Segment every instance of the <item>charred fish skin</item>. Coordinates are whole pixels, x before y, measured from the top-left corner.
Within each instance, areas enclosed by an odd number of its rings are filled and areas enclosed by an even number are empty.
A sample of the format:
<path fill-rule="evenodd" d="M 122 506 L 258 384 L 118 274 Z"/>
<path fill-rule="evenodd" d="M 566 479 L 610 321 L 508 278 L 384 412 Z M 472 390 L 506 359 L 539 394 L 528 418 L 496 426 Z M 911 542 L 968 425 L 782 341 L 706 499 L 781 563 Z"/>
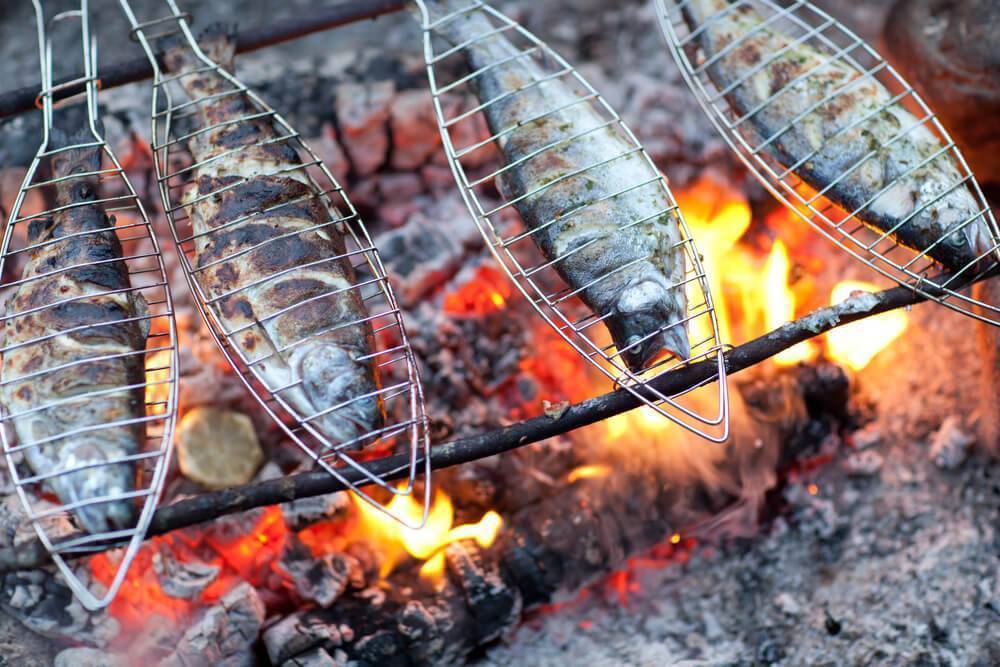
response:
<path fill-rule="evenodd" d="M 8 312 L 25 314 L 9 318 L 5 324 L 6 346 L 11 347 L 3 358 L 3 397 L 12 419 L 19 443 L 27 444 L 67 433 L 73 434 L 23 449 L 26 463 L 37 476 L 89 466 L 82 470 L 53 477 L 44 482 L 64 505 L 134 492 L 137 471 L 132 463 L 105 464 L 139 452 L 144 442 L 144 354 L 149 325 L 146 303 L 139 293 L 131 291 L 128 271 L 113 221 L 96 205 L 85 204 L 98 199 L 98 177 L 71 178 L 56 184 L 56 207 L 71 206 L 45 218 L 30 221 L 27 231 L 28 245 L 46 244 L 30 250 L 21 279 L 53 274 L 22 283 L 12 295 Z M 89 505 L 73 511 L 83 529 L 93 534 L 135 527 L 138 508 L 131 498 Z M 60 152 L 50 158 L 54 179 L 99 170 L 102 154 L 97 146 Z M 89 130 L 72 138 L 55 129 L 50 149 L 94 142 Z M 112 422 L 124 425 L 99 428 Z M 105 389 L 109 393 L 85 396 Z"/>
<path fill-rule="evenodd" d="M 686 260 L 679 225 L 669 197 L 641 152 L 560 77 L 553 78 L 528 57 L 519 57 L 517 48 L 502 34 L 476 39 L 491 32 L 492 25 L 481 10 L 462 12 L 470 4 L 461 0 L 432 0 L 425 2 L 433 21 L 440 22 L 435 31 L 453 45 L 473 42 L 462 51 L 471 71 L 483 71 L 473 79 L 477 94 L 484 105 L 488 124 L 494 135 L 506 131 L 497 141 L 508 167 L 498 178 L 498 189 L 514 204 L 539 248 L 563 278 L 604 321 L 629 370 L 639 373 L 666 351 L 683 360 L 691 356 L 687 330 Z"/>
<path fill-rule="evenodd" d="M 748 3 L 734 4 L 727 0 L 693 0 L 685 5 L 684 16 L 708 60 L 715 57 L 707 72 L 719 90 L 733 89 L 725 97 L 738 116 L 749 116 L 748 141 L 773 139 L 766 150 L 786 168 L 792 168 L 803 181 L 847 212 L 857 211 L 862 222 L 881 233 L 889 233 L 902 245 L 925 254 L 953 271 L 964 269 L 995 248 L 977 200 L 966 185 L 950 152 L 943 152 L 944 144 L 926 125 L 899 104 L 889 104 L 893 97 L 878 80 L 806 43 L 796 44 L 791 37 L 764 23 L 763 17 Z"/>
<path fill-rule="evenodd" d="M 176 75 L 191 100 L 216 95 L 220 97 L 196 104 L 198 128 L 211 128 L 194 135 L 187 144 L 197 165 L 188 205 L 195 236 L 196 272 L 218 318 L 229 331 L 237 332 L 234 342 L 272 387 L 289 387 L 280 396 L 305 416 L 321 415 L 310 421 L 333 444 L 352 443 L 349 448 L 365 446 L 367 435 L 382 428 L 385 419 L 378 368 L 372 353 L 375 348 L 373 329 L 355 282 L 355 272 L 346 254 L 346 241 L 339 228 L 329 223 L 332 214 L 315 195 L 294 148 L 282 139 L 269 117 L 246 119 L 259 113 L 244 94 L 224 95 L 234 86 L 214 71 L 200 71 L 205 65 L 190 48 L 178 41 L 165 50 L 165 68 Z M 207 29 L 199 41 L 207 56 L 229 72 L 234 71 L 234 46 L 229 28 L 217 24 Z"/>

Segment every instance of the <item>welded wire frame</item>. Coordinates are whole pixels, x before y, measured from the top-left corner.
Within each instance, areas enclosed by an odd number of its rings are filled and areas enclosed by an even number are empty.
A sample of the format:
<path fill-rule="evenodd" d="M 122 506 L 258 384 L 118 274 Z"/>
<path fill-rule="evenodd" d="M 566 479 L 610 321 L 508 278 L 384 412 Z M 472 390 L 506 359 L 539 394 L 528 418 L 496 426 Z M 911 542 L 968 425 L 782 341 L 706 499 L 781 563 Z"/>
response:
<path fill-rule="evenodd" d="M 86 608 L 94 610 L 108 605 L 115 596 L 143 540 L 160 497 L 171 456 L 177 397 L 177 344 L 172 302 L 160 249 L 142 204 L 120 163 L 102 138 L 97 119 L 96 45 L 90 35 L 86 0 L 81 0 L 81 10 L 61 13 L 51 19 L 52 24 L 70 19 L 80 19 L 85 75 L 82 80 L 52 86 L 52 45 L 40 3 L 34 0 L 41 57 L 42 88 L 38 99 L 43 115 L 43 138 L 10 213 L 0 252 L 0 273 L 19 273 L 1 286 L 8 303 L 0 321 L 4 329 L 16 322 L 42 318 L 46 312 L 105 296 L 125 296 L 148 303 L 148 312 L 124 313 L 121 318 L 83 324 L 23 341 L 5 340 L 0 351 L 6 361 L 16 350 L 45 345 L 63 336 L 109 326 L 132 324 L 150 328 L 143 350 L 105 355 L 96 349 L 92 355 L 11 377 L 5 364 L 0 379 L 0 395 L 4 396 L 0 433 L 7 467 L 19 498 L 36 533 L 74 594 Z M 136 356 L 142 359 L 145 368 L 144 383 L 105 386 L 14 412 L 5 397 L 11 385 L 37 381 L 52 373 L 85 372 L 87 365 Z M 138 452 L 58 470 L 28 470 L 19 460 L 32 447 L 69 446 L 75 436 L 99 437 L 101 433 L 131 427 L 144 433 Z M 15 424 L 34 415 L 54 415 L 70 406 L 81 411 L 80 402 L 116 395 L 141 393 L 145 396 L 143 414 L 108 423 L 90 424 L 27 441 L 22 429 L 15 429 Z M 69 272 L 101 263 L 125 263 L 130 286 L 64 298 L 17 311 L 13 297 L 21 288 L 47 280 L 57 285 Z M 106 233 L 109 229 L 117 232 L 124 256 L 85 265 L 69 265 L 22 277 L 19 270 L 34 253 L 62 240 Z M 135 468 L 135 486 L 131 490 L 69 502 L 54 497 L 48 484 L 58 477 L 88 471 L 95 475 L 122 464 Z M 53 95 L 68 86 L 85 85 L 89 138 L 82 144 L 52 148 Z M 54 216 L 75 206 L 99 206 L 108 217 L 110 228 L 70 234 L 31 244 L 25 230 L 31 222 Z M 74 511 L 124 501 L 142 504 L 135 525 L 106 532 L 84 534 L 72 539 L 60 539 L 68 523 L 74 521 Z M 111 584 L 91 588 L 66 562 L 64 555 L 103 551 L 125 545 Z M 55 178 L 44 173 L 56 156 L 79 149 L 97 149 L 103 155 L 99 170 Z M 40 212 L 32 201 L 52 202 L 55 186 L 97 177 L 103 187 L 96 200 L 59 206 L 47 202 Z"/>
<path fill-rule="evenodd" d="M 422 20 L 426 68 L 444 149 L 463 199 L 495 258 L 541 317 L 586 360 L 619 386 L 628 390 L 660 415 L 697 434 L 718 443 L 728 439 L 729 415 L 724 352 L 712 297 L 699 252 L 665 180 L 638 140 L 607 101 L 564 59 L 539 38 L 502 13 L 477 0 L 447 15 L 432 18 L 423 2 L 417 1 Z M 585 286 L 569 287 L 557 271 L 559 264 L 591 243 L 546 260 L 535 247 L 535 236 L 546 224 L 528 230 L 510 220 L 520 221 L 516 205 L 569 178 L 578 177 L 634 155 L 640 156 L 656 177 L 638 182 L 563 215 L 569 218 L 587 207 L 648 188 L 657 188 L 670 205 L 652 216 L 624 225 L 610 234 L 624 234 L 629 228 L 666 215 L 678 225 L 686 268 L 684 279 L 671 287 L 687 291 L 688 311 L 682 320 L 668 323 L 636 343 L 635 347 L 676 326 L 685 329 L 692 347 L 689 360 L 662 357 L 640 372 L 631 371 L 622 356 L 627 350 L 616 350 L 603 323 L 612 313 L 594 313 L 578 297 L 583 289 L 612 278 L 618 270 L 610 271 Z M 483 112 L 502 99 L 484 100 L 472 108 L 455 108 L 465 93 L 475 95 L 475 80 L 488 69 L 521 58 L 532 59 L 542 68 L 543 76 L 502 97 L 529 93 L 532 87 L 557 80 L 571 86 L 576 97 L 571 104 L 589 105 L 603 120 L 595 129 L 568 132 L 571 136 L 546 145 L 517 162 L 543 158 L 592 132 L 613 128 L 629 146 L 621 155 L 608 155 L 597 164 L 582 166 L 526 194 L 505 196 L 493 190 L 497 177 L 517 164 L 482 170 L 482 152 L 491 149 L 520 126 L 561 112 L 567 105 L 523 119 L 520 124 L 494 132 L 487 130 Z M 674 395 L 663 394 L 648 384 L 652 379 L 704 359 L 716 363 L 717 373 L 697 386 Z M 514 43 L 518 52 L 502 62 L 471 72 L 464 62 L 462 50 L 501 34 Z M 462 44 L 449 44 L 436 33 L 449 22 L 475 11 L 487 16 L 493 29 Z"/>
<path fill-rule="evenodd" d="M 401 313 L 378 252 L 353 204 L 318 156 L 284 118 L 200 48 L 189 26 L 189 15 L 179 9 L 173 0 L 165 0 L 167 14 L 141 23 L 126 0 L 120 2 L 133 27 L 132 31 L 154 66 L 152 126 L 154 161 L 161 197 L 185 275 L 199 309 L 219 347 L 250 392 L 284 432 L 314 463 L 353 490 L 358 496 L 406 525 L 423 525 L 431 493 L 428 435 L 423 393 Z M 206 288 L 196 254 L 196 242 L 222 228 L 196 234 L 192 226 L 192 205 L 251 179 L 245 176 L 235 184 L 185 198 L 199 169 L 211 160 L 238 159 L 241 152 L 254 147 L 239 147 L 198 164 L 186 147 L 189 139 L 222 125 L 269 119 L 278 134 L 255 145 L 284 144 L 296 150 L 302 163 L 257 176 L 273 176 L 297 172 L 307 180 L 312 194 L 224 224 L 227 228 L 288 205 L 318 199 L 330 219 L 318 224 L 262 241 L 251 250 L 275 241 L 324 229 L 330 233 L 343 235 L 347 243 L 346 255 L 327 258 L 295 269 L 347 259 L 357 277 L 348 289 L 358 291 L 368 313 L 364 321 L 337 324 L 328 330 L 369 323 L 377 338 L 371 356 L 381 373 L 382 385 L 376 392 L 360 395 L 344 403 L 306 415 L 285 394 L 302 382 L 301 378 L 279 387 L 261 371 L 260 363 L 271 356 L 252 358 L 237 340 L 246 327 L 230 329 L 217 312 L 219 300 L 287 275 L 289 270 L 277 271 L 220 296 Z M 316 419 L 326 418 L 376 394 L 383 399 L 387 416 L 385 426 L 348 441 L 334 443 L 316 426 Z M 199 106 L 229 96 L 242 96 L 253 111 L 247 116 L 208 127 L 178 129 L 179 122 L 198 113 Z M 204 65 L 186 74 L 165 73 L 157 61 L 153 37 L 180 36 Z M 423 493 L 424 518 L 417 524 L 390 511 L 361 487 L 372 484 L 396 496 L 412 494 L 421 466 L 424 478 Z M 409 455 L 406 482 L 391 485 L 362 463 L 378 456 L 371 451 L 357 453 L 350 451 L 379 440 L 379 452 L 407 451 Z M 180 78 L 207 73 L 226 81 L 226 91 L 191 100 L 179 87 Z M 268 316 L 275 317 L 293 309 L 346 290 L 342 288 L 309 298 Z M 361 473 L 365 481 L 355 485 L 341 472 L 349 468 Z M 233 251 L 210 264 L 232 261 L 250 250 Z M 279 354 L 307 341 L 307 337 L 276 350 Z"/>
<path fill-rule="evenodd" d="M 770 0 L 737 0 L 693 29 L 685 19 L 685 9 L 693 0 L 655 0 L 657 16 L 670 50 L 686 82 L 715 127 L 745 165 L 776 198 L 831 241 L 879 273 L 936 302 L 984 322 L 1000 326 L 1000 304 L 984 303 L 970 296 L 967 286 L 996 267 L 1000 238 L 997 223 L 974 176 L 952 139 L 920 95 L 867 43 L 823 11 L 804 0 L 792 0 L 783 4 Z M 891 139 L 880 143 L 855 165 L 818 191 L 805 183 L 796 172 L 844 132 L 882 114 L 897 104 L 914 114 L 917 122 L 901 128 Z M 924 127 L 941 139 L 941 148 L 888 183 L 860 207 L 847 211 L 830 202 L 824 195 L 883 150 Z M 776 142 L 796 124 L 826 105 L 832 108 L 857 85 L 873 82 L 890 92 L 888 102 L 836 128 L 811 154 L 791 164 L 782 164 L 773 153 Z M 861 222 L 863 216 L 895 183 L 938 159 L 952 161 L 960 176 L 939 195 L 923 203 L 887 232 L 869 228 Z M 793 86 L 806 82 L 824 66 L 839 63 L 854 69 L 860 75 L 815 102 L 786 125 L 766 137 L 751 127 L 753 118 L 777 102 Z M 760 104 L 742 113 L 730 104 L 727 96 L 789 51 L 800 46 L 811 46 L 824 55 L 823 64 L 790 79 Z M 895 232 L 935 203 L 960 188 L 968 188 L 979 210 L 918 251 L 902 245 L 895 239 Z M 789 38 L 790 47 L 769 53 L 741 78 L 718 86 L 710 76 L 711 66 L 764 29 L 778 30 Z M 940 278 L 941 270 L 928 254 L 954 232 L 979 223 L 990 233 L 990 248 L 963 266 L 951 268 L 950 277 Z M 762 26 L 750 29 L 715 54 L 705 54 L 697 40 L 704 30 L 740 7 L 751 7 L 761 15 Z"/>

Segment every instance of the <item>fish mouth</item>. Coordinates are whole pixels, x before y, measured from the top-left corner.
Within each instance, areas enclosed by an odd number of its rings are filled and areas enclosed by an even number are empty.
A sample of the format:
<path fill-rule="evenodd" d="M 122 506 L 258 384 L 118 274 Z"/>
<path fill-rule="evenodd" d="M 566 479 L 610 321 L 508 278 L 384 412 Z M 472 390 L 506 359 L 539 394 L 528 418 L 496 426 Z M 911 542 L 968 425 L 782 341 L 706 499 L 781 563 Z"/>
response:
<path fill-rule="evenodd" d="M 108 464 L 109 457 L 119 458 L 105 451 L 109 443 L 94 441 L 85 441 L 66 447 L 58 467 L 63 470 L 75 470 L 52 479 L 50 484 L 53 490 L 64 504 L 84 504 L 71 511 L 82 529 L 91 534 L 97 534 L 134 528 L 138 519 L 138 509 L 134 500 L 120 497 L 135 489 L 135 473 L 131 465 L 120 463 Z"/>
<path fill-rule="evenodd" d="M 363 448 L 378 440 L 377 436 L 366 437 L 382 427 L 385 419 L 383 402 L 379 392 L 379 382 L 371 363 L 341 346 L 329 344 L 321 344 L 304 351 L 299 366 L 305 394 L 316 415 L 338 406 L 317 420 L 316 429 L 328 440 L 333 448 L 354 450 Z"/>
<path fill-rule="evenodd" d="M 645 280 L 627 288 L 617 302 L 617 314 L 607 319 L 607 326 L 623 361 L 631 372 L 640 373 L 665 354 L 669 354 L 680 360 L 688 360 L 691 352 L 686 327 L 683 323 L 683 301 L 677 301 L 676 288 L 666 288 L 658 281 Z"/>

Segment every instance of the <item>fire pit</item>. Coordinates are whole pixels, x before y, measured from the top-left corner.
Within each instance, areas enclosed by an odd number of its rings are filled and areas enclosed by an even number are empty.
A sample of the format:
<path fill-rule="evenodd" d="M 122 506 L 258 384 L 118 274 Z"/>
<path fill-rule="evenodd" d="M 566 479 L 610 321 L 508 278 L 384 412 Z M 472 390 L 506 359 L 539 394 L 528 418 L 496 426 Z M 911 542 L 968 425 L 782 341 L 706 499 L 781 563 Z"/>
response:
<path fill-rule="evenodd" d="M 492 260 L 453 185 L 424 77 L 420 33 L 412 17 L 393 14 L 238 58 L 239 75 L 300 130 L 348 192 L 370 228 L 394 286 L 424 385 L 436 471 L 426 527 L 409 530 L 343 490 L 264 415 L 218 351 L 186 290 L 175 253 L 165 252 L 177 312 L 180 383 L 176 462 L 144 545 L 110 608 L 88 613 L 70 594 L 30 531 L 6 477 L 0 517 L 0 637 L 11 665 L 224 665 L 885 664 L 998 664 L 1000 587 L 996 567 L 999 341 L 996 329 L 919 299 L 839 252 L 771 198 L 730 155 L 668 59 L 650 2 L 627 2 L 610 10 L 591 0 L 497 4 L 547 40 L 603 92 L 667 175 L 704 261 L 727 354 L 732 421 L 729 441 L 710 444 L 658 415 L 591 367 L 535 313 Z M 108 137 L 150 212 L 165 247 L 173 249 L 151 172 L 148 81 L 101 92 Z M 23 176 L 24 137 L 36 146 L 34 113 L 0 123 L 0 204 L 7 213 Z M 29 15 L 16 8 L 0 24 L 1 43 L 21 43 L 7 66 L 28 87 L 36 70 Z M 865 7 L 833 0 L 819 4 L 877 43 L 890 1 Z M 93 3 L 103 45 L 120 36 L 123 51 L 108 60 L 143 58 L 137 48 L 125 52 L 127 28 L 116 3 Z M 72 561 L 79 576 L 97 585 L 110 583 L 120 558 L 114 551 Z M 660 392 L 680 391 L 709 378 L 710 369 L 696 364 L 661 379 Z M 268 3 L 246 2 L 245 45 L 262 45 Z M 420 498 L 373 493 L 396 514 L 420 521 Z M 183 3 L 202 29 L 222 12 L 208 3 Z M 386 1 L 356 11 L 359 18 L 400 8 Z M 400 461 L 391 458 L 372 464 L 390 478 Z M 295 23 L 292 9 L 275 18 L 275 29 Z"/>

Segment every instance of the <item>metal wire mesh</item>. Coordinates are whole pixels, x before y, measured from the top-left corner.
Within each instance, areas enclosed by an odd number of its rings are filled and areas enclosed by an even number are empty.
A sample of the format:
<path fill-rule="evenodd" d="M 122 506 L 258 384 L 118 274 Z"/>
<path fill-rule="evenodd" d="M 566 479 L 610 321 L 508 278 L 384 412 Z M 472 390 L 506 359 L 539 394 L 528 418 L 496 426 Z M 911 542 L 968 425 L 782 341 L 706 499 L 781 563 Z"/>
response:
<path fill-rule="evenodd" d="M 499 11 L 477 0 L 418 1 L 429 84 L 446 154 L 463 198 L 495 258 L 545 321 L 599 371 L 665 417 L 714 442 L 728 438 L 728 401 L 723 354 L 713 302 L 698 251 L 663 176 L 617 113 L 577 70 L 537 37 Z M 661 394 L 649 382 L 698 360 L 716 364 L 717 374 L 699 386 L 676 395 Z M 631 313 L 622 304 L 633 298 L 641 303 L 648 288 L 676 306 L 630 337 L 626 333 L 644 313 Z M 661 340 L 671 342 L 670 353 L 649 359 L 637 352 Z M 667 278 L 654 290 L 646 280 L 651 272 Z M 477 98 L 480 104 L 463 109 L 462 96 Z M 565 242 L 575 223 L 581 231 L 576 239 Z M 620 330 L 617 347 L 610 335 Z M 496 151 L 504 165 L 497 168 Z"/>
<path fill-rule="evenodd" d="M 968 294 L 967 285 L 996 270 L 1000 239 L 995 218 L 964 158 L 927 104 L 899 74 L 865 42 L 827 14 L 803 0 L 779 4 L 772 0 L 656 0 L 657 15 L 671 52 L 691 90 L 717 129 L 749 169 L 780 201 L 829 239 L 877 272 L 949 308 L 993 324 L 1000 324 L 1000 306 L 979 301 Z"/>
<path fill-rule="evenodd" d="M 177 391 L 177 350 L 173 310 L 160 249 L 143 206 L 116 157 L 105 143 L 97 117 L 96 47 L 90 36 L 86 0 L 76 10 L 55 15 L 47 25 L 40 3 L 35 0 L 43 88 L 37 97 L 43 114 L 43 139 L 12 208 L 3 239 L 0 273 L 16 276 L 2 284 L 7 306 L 3 315 L 2 428 L 0 433 L 8 469 L 27 517 L 75 595 L 88 610 L 104 607 L 114 598 L 145 535 L 160 496 L 172 447 Z M 53 86 L 52 43 L 47 33 L 53 24 L 79 19 L 86 75 L 81 80 Z M 66 562 L 63 555 L 98 551 L 125 544 L 113 581 L 104 589 L 90 587 Z M 75 85 L 84 85 L 88 115 L 83 131 L 66 136 L 53 129 L 54 93 Z M 67 539 L 75 523 L 87 532 Z"/>
<path fill-rule="evenodd" d="M 422 462 L 424 517 L 430 494 L 428 439 L 423 394 L 401 314 L 378 253 L 360 217 L 341 186 L 288 122 L 200 46 L 189 27 L 189 16 L 168 0 L 165 15 L 140 22 L 126 0 L 120 2 L 154 68 L 152 125 L 154 160 L 162 200 L 186 278 L 204 319 L 222 351 L 250 391 L 289 438 L 318 465 L 382 511 L 386 508 L 360 487 L 371 483 L 395 495 L 411 494 Z M 353 351 L 363 346 L 364 355 L 351 360 L 370 369 L 354 386 L 342 387 L 339 397 L 319 406 L 305 395 L 309 360 L 298 355 L 318 341 L 354 332 Z M 396 451 L 408 451 L 407 482 L 392 486 L 362 463 Z M 297 295 L 277 309 L 255 294 L 262 290 L 318 277 L 326 287 Z M 259 140 L 249 143 L 237 140 L 207 156 L 196 157 L 191 146 L 224 132 L 261 132 Z M 164 45 L 187 52 L 197 65 L 177 72 L 164 69 L 155 54 Z M 254 190 L 274 192 L 276 186 L 298 188 L 299 196 L 262 198 L 249 205 Z M 203 215 L 205 207 L 221 203 L 241 210 L 212 222 Z M 297 335 L 285 335 L 274 328 L 282 321 L 312 319 Z M 330 387 L 341 386 L 345 380 L 333 374 L 337 357 L 320 370 L 320 379 Z M 290 256 L 321 245 L 323 252 L 288 262 Z M 240 324 L 231 310 L 254 309 Z M 303 209 L 318 212 L 305 227 L 301 222 Z M 260 158 L 263 150 L 281 156 L 264 165 Z M 357 485 L 343 474 L 350 469 L 364 480 Z M 380 405 L 384 418 L 369 418 L 373 405 Z M 245 278 L 220 279 L 224 272 L 247 274 Z M 198 92 L 183 85 L 191 82 L 211 88 Z M 347 302 L 354 304 L 353 317 L 342 315 Z M 221 105 L 229 110 L 211 120 Z M 329 278 L 332 271 L 340 271 L 336 282 Z M 395 515 L 403 524 L 413 520 Z"/>

